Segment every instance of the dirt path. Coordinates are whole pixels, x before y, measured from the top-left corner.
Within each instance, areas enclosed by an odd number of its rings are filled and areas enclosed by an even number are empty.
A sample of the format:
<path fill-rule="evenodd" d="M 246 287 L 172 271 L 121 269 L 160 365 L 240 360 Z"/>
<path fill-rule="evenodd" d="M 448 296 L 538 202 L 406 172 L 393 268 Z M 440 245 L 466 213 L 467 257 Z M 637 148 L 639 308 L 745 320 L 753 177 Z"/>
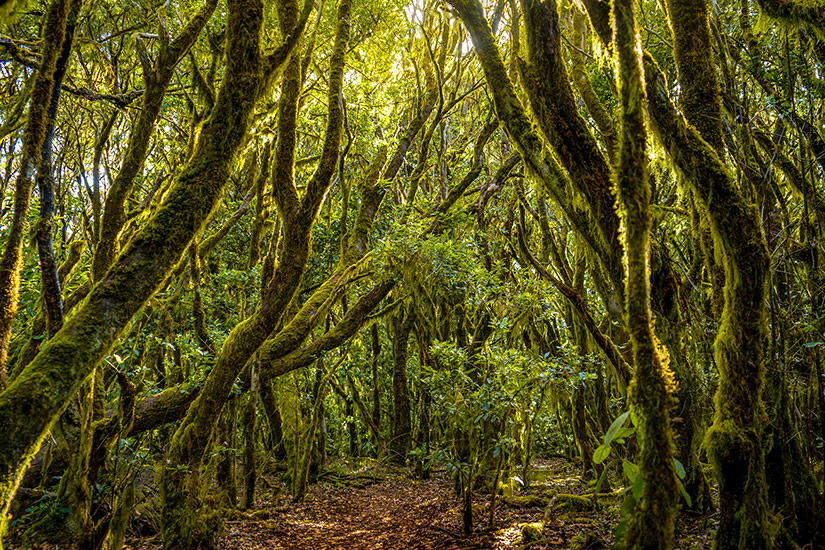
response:
<path fill-rule="evenodd" d="M 578 467 L 561 461 L 546 461 L 535 468 L 533 489 L 508 497 L 500 497 L 496 512 L 497 531 L 485 530 L 489 495 L 476 494 L 474 503 L 476 534 L 465 538 L 461 534 L 461 504 L 452 492 L 452 485 L 447 474 L 441 471 L 428 481 L 413 480 L 398 470 L 389 479 L 384 471 L 378 479 L 366 477 L 366 473 L 347 475 L 348 485 L 337 487 L 328 482 L 311 485 L 305 500 L 300 503 L 290 503 L 281 483 L 263 482 L 255 509 L 235 514 L 236 520 L 228 521 L 219 544 L 221 550 L 512 550 L 523 547 L 521 525 L 546 520 L 541 535 L 543 540 L 530 546 L 530 550 L 605 549 L 612 545 L 613 529 L 618 522 L 621 494 L 611 497 L 601 496 L 598 507 L 576 510 L 567 508 L 553 495 L 582 494 L 588 487 L 578 479 Z M 677 529 L 677 550 L 709 549 L 716 517 L 700 518 L 682 514 Z M 159 536 L 146 540 L 133 540 L 129 548 L 156 550 L 160 547 Z"/>
<path fill-rule="evenodd" d="M 359 488 L 355 487 L 332 488 L 328 486 L 314 487 L 303 503 L 291 505 L 285 513 L 264 521 L 234 521 L 229 523 L 226 535 L 221 539 L 221 548 L 306 549 L 318 550 L 339 549 L 410 549 L 431 550 L 493 548 L 497 545 L 491 533 L 484 533 L 471 537 L 458 537 L 460 529 L 459 502 L 450 494 L 448 482 L 444 478 L 425 482 L 402 480 L 385 481 Z"/>

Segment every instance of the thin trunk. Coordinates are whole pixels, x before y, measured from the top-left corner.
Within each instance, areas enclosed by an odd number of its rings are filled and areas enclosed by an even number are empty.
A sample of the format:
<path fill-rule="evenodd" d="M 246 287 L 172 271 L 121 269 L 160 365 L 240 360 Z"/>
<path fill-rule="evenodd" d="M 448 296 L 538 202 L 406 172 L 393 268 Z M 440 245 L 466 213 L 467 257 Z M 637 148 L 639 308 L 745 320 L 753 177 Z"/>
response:
<path fill-rule="evenodd" d="M 255 365 L 250 365 L 250 386 L 246 396 L 246 401 L 243 412 L 242 423 L 244 434 L 244 493 L 241 507 L 246 510 L 254 507 L 255 497 L 255 489 L 257 481 L 257 475 L 255 451 L 256 447 L 256 426 L 259 379 L 258 370 Z"/>
<path fill-rule="evenodd" d="M 372 358 L 371 362 L 372 376 L 372 421 L 375 426 L 373 438 L 376 444 L 376 448 L 381 449 L 380 440 L 382 439 L 380 434 L 381 418 L 381 407 L 380 384 L 379 372 L 381 349 L 381 344 L 378 323 L 374 323 L 371 327 L 371 348 Z"/>
<path fill-rule="evenodd" d="M 390 444 L 390 450 L 391 460 L 400 464 L 405 464 L 411 443 L 411 414 L 409 388 L 407 373 L 408 343 L 414 320 L 414 314 L 411 309 L 408 313 L 402 312 L 393 318 L 393 415 L 392 438 Z"/>
<path fill-rule="evenodd" d="M 76 22 L 80 8 L 80 2 L 75 1 L 72 5 L 68 16 L 62 49 L 58 59 L 54 76 L 55 81 L 49 106 L 47 127 L 43 142 L 40 163 L 36 180 L 40 196 L 40 210 L 36 236 L 41 273 L 44 302 L 47 314 L 48 336 L 52 337 L 63 326 L 63 302 L 57 264 L 54 256 L 53 239 L 53 228 L 55 209 L 54 176 L 52 162 L 52 145 L 60 95 L 60 87 L 64 78 L 72 46 Z"/>

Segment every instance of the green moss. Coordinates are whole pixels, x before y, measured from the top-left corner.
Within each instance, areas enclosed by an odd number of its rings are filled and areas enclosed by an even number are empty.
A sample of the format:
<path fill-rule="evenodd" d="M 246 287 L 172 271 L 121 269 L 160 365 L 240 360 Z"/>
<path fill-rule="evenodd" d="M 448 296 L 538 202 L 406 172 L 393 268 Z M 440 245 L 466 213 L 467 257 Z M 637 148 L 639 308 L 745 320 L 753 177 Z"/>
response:
<path fill-rule="evenodd" d="M 772 545 L 768 527 L 773 521 L 767 507 L 763 452 L 761 434 L 765 419 L 762 395 L 765 368 L 764 351 L 767 347 L 765 304 L 768 285 L 770 257 L 756 212 L 739 193 L 733 178 L 715 152 L 673 107 L 665 90 L 663 77 L 656 63 L 646 56 L 645 68 L 652 126 L 686 183 L 695 193 L 707 213 L 716 246 L 722 251 L 725 270 L 725 303 L 714 349 L 714 354 L 720 377 L 715 403 L 716 409 L 713 425 L 706 436 L 706 447 L 720 485 L 720 526 L 717 532 L 717 546 L 722 549 L 735 548 L 768 548 Z"/>
<path fill-rule="evenodd" d="M 804 29 L 821 41 L 825 42 L 825 5 L 819 0 L 757 0 L 762 18 L 777 23 L 794 31 Z"/>
<path fill-rule="evenodd" d="M 547 507 L 554 513 L 578 512 L 587 511 L 591 511 L 595 509 L 595 503 L 592 497 L 583 495 L 579 495 L 560 493 L 554 496 Z"/>
<path fill-rule="evenodd" d="M 543 534 L 544 524 L 543 522 L 536 522 L 534 523 L 525 523 L 520 526 L 520 530 L 523 544 L 533 543 L 543 539 L 544 538 Z"/>
<path fill-rule="evenodd" d="M 519 70 L 531 110 L 546 141 L 550 144 L 570 176 L 575 194 L 583 198 L 597 229 L 604 255 L 599 257 L 617 295 L 622 295 L 623 282 L 619 240 L 619 220 L 614 207 L 614 197 L 611 191 L 612 171 L 609 163 L 598 147 L 583 118 L 579 113 L 562 53 L 561 34 L 556 1 L 532 2 L 526 0 L 521 3 L 524 15 L 528 56 L 526 62 L 519 65 Z"/>
<path fill-rule="evenodd" d="M 32 90 L 28 115 L 22 139 L 23 143 L 15 186 L 13 211 L 11 222 L 0 262 L 0 391 L 6 387 L 7 379 L 6 366 L 13 323 L 17 314 L 20 286 L 20 273 L 22 266 L 22 249 L 36 167 L 39 165 L 49 122 L 49 111 L 53 96 L 60 92 L 55 90 L 55 79 L 60 77 L 58 64 L 67 34 L 67 24 L 70 11 L 77 0 L 56 0 L 50 3 L 43 25 L 43 42 L 40 63 Z M 0 460 L 0 488 L 7 474 Z M 0 517 L 8 510 L 4 499 L 0 499 Z M 0 537 L 5 532 L 0 518 Z"/>
<path fill-rule="evenodd" d="M 92 264 L 92 281 L 100 281 L 119 253 L 121 244 L 119 239 L 126 220 L 125 202 L 131 193 L 135 179 L 142 169 L 146 157 L 156 121 L 160 113 L 169 84 L 179 62 L 197 38 L 217 5 L 215 0 L 205 1 L 201 8 L 187 23 L 176 38 L 170 42 L 165 29 L 159 29 L 166 39 L 160 41 L 160 50 L 153 66 L 148 63 L 144 64 L 144 80 L 146 87 L 141 100 L 141 109 L 137 121 L 132 125 L 128 143 L 120 169 L 111 183 L 107 193 L 100 228 L 100 234 Z"/>
<path fill-rule="evenodd" d="M 509 506 L 517 508 L 532 508 L 544 506 L 549 502 L 545 497 L 532 495 L 514 495 L 512 496 L 502 496 L 501 501 Z"/>
<path fill-rule="evenodd" d="M 722 114 L 721 95 L 708 16 L 709 8 L 709 0 L 667 0 L 666 5 L 674 40 L 674 55 L 679 75 L 682 109 L 688 122 L 696 127 L 703 139 L 721 154 L 725 150 L 722 135 Z"/>
<path fill-rule="evenodd" d="M 581 208 L 570 200 L 571 195 L 575 195 L 570 178 L 550 151 L 546 149 L 517 95 L 480 2 L 476 0 L 453 0 L 449 2 L 454 6 L 470 34 L 490 91 L 492 95 L 497 116 L 515 147 L 521 156 L 527 171 L 543 185 L 548 195 L 567 219 L 583 243 L 590 248 L 597 259 L 613 269 L 606 269 L 611 275 L 611 282 L 621 282 L 621 264 L 610 259 L 616 259 L 617 248 L 610 248 L 600 234 L 600 223 L 589 210 Z"/>
<path fill-rule="evenodd" d="M 650 243 L 651 219 L 649 206 L 651 191 L 648 177 L 644 115 L 645 93 L 641 60 L 637 54 L 639 47 L 633 5 L 630 0 L 615 0 L 614 7 L 615 50 L 618 57 L 620 94 L 622 107 L 620 153 L 616 185 L 619 211 L 623 224 L 626 278 L 626 316 L 636 369 L 629 393 L 630 407 L 638 416 L 637 427 L 641 446 L 638 458 L 639 474 L 644 481 L 639 501 L 630 520 L 624 539 L 627 549 L 673 548 L 675 516 L 678 497 L 677 480 L 673 462 L 673 446 L 669 414 L 672 404 L 673 379 L 669 367 L 669 357 L 653 333 L 650 286 Z"/>
<path fill-rule="evenodd" d="M 570 547 L 577 550 L 600 550 L 608 547 L 598 536 L 591 532 L 587 531 L 588 532 L 583 532 L 576 535 L 570 539 Z"/>

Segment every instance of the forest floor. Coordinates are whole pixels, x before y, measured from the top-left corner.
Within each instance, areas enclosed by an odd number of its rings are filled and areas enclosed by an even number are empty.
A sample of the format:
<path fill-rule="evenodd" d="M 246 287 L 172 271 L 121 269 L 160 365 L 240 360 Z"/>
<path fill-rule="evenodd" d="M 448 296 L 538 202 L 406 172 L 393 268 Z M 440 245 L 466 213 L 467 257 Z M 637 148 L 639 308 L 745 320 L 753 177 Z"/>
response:
<path fill-rule="evenodd" d="M 219 545 L 221 549 L 268 550 L 414 550 L 511 549 L 611 548 L 614 540 L 613 530 L 620 520 L 621 492 L 601 497 L 594 507 L 564 495 L 582 495 L 589 488 L 580 481 L 576 467 L 561 459 L 541 462 L 533 472 L 531 489 L 518 491 L 511 496 L 498 496 L 495 528 L 488 529 L 490 495 L 474 494 L 474 535 L 461 535 L 461 503 L 452 491 L 452 483 L 446 472 L 435 472 L 429 481 L 416 480 L 403 473 L 379 473 L 374 467 L 361 471 L 352 468 L 347 475 L 325 475 L 320 482 L 311 486 L 305 499 L 299 503 L 291 503 L 278 484 L 263 484 L 255 509 L 237 513 L 227 524 Z M 678 548 L 688 550 L 710 547 L 716 517 L 686 518 L 683 513 L 677 528 Z M 542 522 L 534 540 L 523 539 L 522 526 Z M 147 550 L 157 547 L 157 540 L 133 541 L 133 548 Z"/>
<path fill-rule="evenodd" d="M 601 494 L 595 504 L 585 494 L 593 488 L 580 480 L 580 466 L 561 459 L 536 462 L 530 470 L 530 489 L 519 488 L 513 477 L 507 480 L 516 490 L 510 495 L 498 495 L 494 528 L 488 527 L 490 494 L 473 494 L 474 535 L 462 535 L 462 502 L 453 494 L 451 478 L 446 471 L 435 471 L 429 481 L 414 479 L 410 470 L 388 468 L 373 462 L 334 464 L 309 489 L 303 502 L 293 503 L 277 475 L 260 476 L 255 507 L 247 511 L 234 511 L 228 519 L 219 544 L 221 550 L 437 550 L 490 549 L 495 550 L 604 549 L 613 547 L 613 531 L 621 519 L 619 510 L 623 495 L 622 489 Z M 677 550 L 710 549 L 717 516 L 695 517 L 681 513 L 677 523 Z M 156 506 L 148 503 L 132 519 L 130 533 L 125 548 L 135 550 L 158 550 L 161 546 L 158 529 L 159 515 Z M 17 546 L 13 543 L 10 548 L 62 548 L 54 545 Z"/>

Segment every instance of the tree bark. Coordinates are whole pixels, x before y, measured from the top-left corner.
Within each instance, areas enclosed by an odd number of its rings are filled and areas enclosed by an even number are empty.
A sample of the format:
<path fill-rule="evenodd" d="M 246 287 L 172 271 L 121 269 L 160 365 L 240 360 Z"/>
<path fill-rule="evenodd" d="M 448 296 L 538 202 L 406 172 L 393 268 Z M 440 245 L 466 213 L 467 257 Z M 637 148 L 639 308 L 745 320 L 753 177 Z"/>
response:
<path fill-rule="evenodd" d="M 393 346 L 393 411 L 392 438 L 390 442 L 390 457 L 392 461 L 401 464 L 405 464 L 411 444 L 411 415 L 409 387 L 407 373 L 408 343 L 415 316 L 411 308 L 409 312 L 401 312 L 392 319 L 393 328 L 392 340 Z"/>
<path fill-rule="evenodd" d="M 673 375 L 652 328 L 650 273 L 650 249 L 651 219 L 649 207 L 651 191 L 647 166 L 644 75 L 640 55 L 641 51 L 632 0 L 613 0 L 613 24 L 615 51 L 618 58 L 621 107 L 621 134 L 616 186 L 621 220 L 625 260 L 626 325 L 630 333 L 635 369 L 629 393 L 630 407 L 638 413 L 638 431 L 641 446 L 638 458 L 639 472 L 643 485 L 625 536 L 625 546 L 630 549 L 673 548 L 676 510 L 679 494 L 673 456 L 673 442 L 670 428 L 671 392 L 674 388 Z"/>

